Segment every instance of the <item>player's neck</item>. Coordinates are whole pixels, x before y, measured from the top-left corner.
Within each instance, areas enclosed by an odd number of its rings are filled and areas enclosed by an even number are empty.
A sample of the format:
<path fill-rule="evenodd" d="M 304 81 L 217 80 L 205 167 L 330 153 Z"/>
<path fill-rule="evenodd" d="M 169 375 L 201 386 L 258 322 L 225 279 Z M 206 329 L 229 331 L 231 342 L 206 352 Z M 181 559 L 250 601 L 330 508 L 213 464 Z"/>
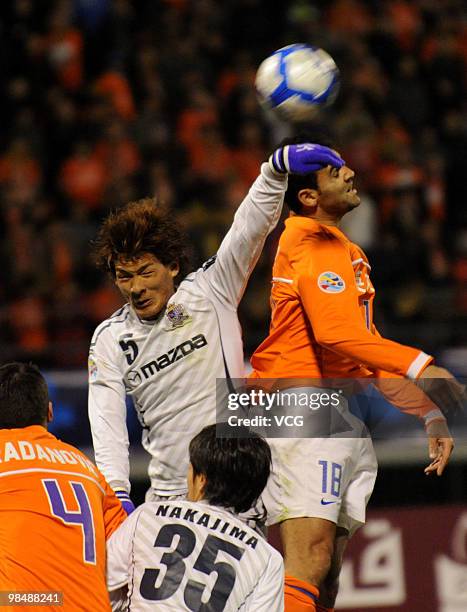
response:
<path fill-rule="evenodd" d="M 317 222 L 324 225 L 336 227 L 339 227 L 341 222 L 342 216 L 336 217 L 335 215 L 331 215 L 322 211 L 316 211 L 315 213 L 308 216 L 313 219 Z"/>

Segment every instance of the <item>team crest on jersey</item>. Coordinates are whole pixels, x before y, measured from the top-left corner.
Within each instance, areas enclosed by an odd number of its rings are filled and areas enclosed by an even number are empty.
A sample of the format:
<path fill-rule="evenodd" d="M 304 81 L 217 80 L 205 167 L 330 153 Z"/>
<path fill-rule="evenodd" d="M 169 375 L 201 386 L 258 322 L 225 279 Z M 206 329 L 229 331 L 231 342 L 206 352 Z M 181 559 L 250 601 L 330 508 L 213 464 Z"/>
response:
<path fill-rule="evenodd" d="M 190 322 L 191 322 L 192 318 L 189 314 L 184 306 L 180 304 L 169 303 L 167 307 L 165 315 L 169 322 L 169 326 L 168 329 L 175 329 L 183 326 Z"/>
<path fill-rule="evenodd" d="M 330 271 L 327 271 L 320 274 L 317 282 L 319 287 L 321 291 L 329 293 L 339 293 L 345 290 L 346 285 L 342 277 L 335 273 Z"/>
<path fill-rule="evenodd" d="M 369 276 L 369 265 L 362 261 L 360 262 L 362 267 L 355 269 L 355 279 L 357 288 L 360 293 L 375 293 L 371 283 Z"/>
<path fill-rule="evenodd" d="M 98 369 L 97 364 L 93 357 L 89 355 L 88 361 L 88 365 L 89 381 L 92 382 L 96 380 L 98 376 Z"/>

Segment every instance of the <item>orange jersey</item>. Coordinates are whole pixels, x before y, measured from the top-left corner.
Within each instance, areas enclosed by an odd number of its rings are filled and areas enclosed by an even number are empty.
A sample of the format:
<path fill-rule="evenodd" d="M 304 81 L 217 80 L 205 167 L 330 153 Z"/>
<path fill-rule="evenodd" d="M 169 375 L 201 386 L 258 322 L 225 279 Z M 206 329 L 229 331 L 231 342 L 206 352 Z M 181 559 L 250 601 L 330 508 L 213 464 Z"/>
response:
<path fill-rule="evenodd" d="M 273 269 L 273 285 L 271 295 L 272 318 L 269 335 L 252 356 L 253 378 L 341 378 L 374 377 L 382 370 L 397 376 L 417 377 L 432 358 L 419 350 L 382 338 L 373 326 L 373 303 L 375 292 L 369 277 L 370 266 L 364 252 L 349 240 L 338 228 L 324 225 L 310 218 L 299 216 L 292 216 L 286 220 L 286 228 L 281 237 Z"/>
<path fill-rule="evenodd" d="M 111 610 L 106 585 L 106 540 L 125 519 L 126 515 L 119 501 L 93 463 L 74 447 L 60 441 L 40 425 L 17 429 L 0 429 L 0 591 L 57 591 L 63 593 L 63 606 L 56 608 L 66 612 Z M 15 606 L 10 610 L 30 610 L 30 606 Z"/>

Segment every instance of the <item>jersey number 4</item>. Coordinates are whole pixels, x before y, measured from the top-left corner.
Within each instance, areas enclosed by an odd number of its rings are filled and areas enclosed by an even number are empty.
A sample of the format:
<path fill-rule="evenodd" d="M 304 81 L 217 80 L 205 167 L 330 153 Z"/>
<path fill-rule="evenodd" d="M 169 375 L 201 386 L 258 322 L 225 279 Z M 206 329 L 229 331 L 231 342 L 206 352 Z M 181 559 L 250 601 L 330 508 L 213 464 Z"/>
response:
<path fill-rule="evenodd" d="M 78 506 L 78 510 L 70 510 L 66 508 L 62 490 L 63 484 L 59 483 L 56 479 L 43 479 L 42 481 L 49 503 L 51 514 L 60 519 L 65 525 L 72 525 L 81 529 L 83 540 L 83 559 L 85 563 L 92 564 L 96 564 L 96 556 L 94 524 L 91 506 L 85 489 L 83 484 L 79 482 L 69 482 Z"/>
<path fill-rule="evenodd" d="M 235 568 L 230 563 L 215 561 L 220 550 L 238 560 L 242 557 L 244 549 L 232 543 L 212 535 L 208 535 L 201 551 L 192 568 L 209 576 L 213 572 L 218 574 L 208 602 L 202 603 L 202 596 L 206 585 L 193 579 L 188 579 L 184 592 L 184 601 L 189 610 L 203 612 L 219 612 L 223 611 L 228 598 L 234 586 L 236 578 Z M 157 589 L 155 585 L 160 569 L 146 568 L 144 572 L 140 587 L 140 593 L 146 600 L 159 601 L 167 599 L 173 595 L 178 589 L 186 571 L 185 559 L 193 552 L 196 542 L 196 537 L 193 531 L 184 525 L 170 524 L 161 528 L 154 543 L 154 547 L 172 548 L 174 540 L 178 535 L 178 541 L 174 551 L 162 553 L 161 561 L 167 568 L 164 579 Z"/>

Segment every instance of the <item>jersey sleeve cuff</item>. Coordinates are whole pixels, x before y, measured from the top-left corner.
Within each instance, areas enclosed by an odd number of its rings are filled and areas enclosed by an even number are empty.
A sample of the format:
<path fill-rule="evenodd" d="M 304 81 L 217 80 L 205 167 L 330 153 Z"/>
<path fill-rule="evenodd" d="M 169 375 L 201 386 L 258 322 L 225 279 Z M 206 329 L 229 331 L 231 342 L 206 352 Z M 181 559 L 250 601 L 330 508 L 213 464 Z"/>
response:
<path fill-rule="evenodd" d="M 274 170 L 268 162 L 264 162 L 261 166 L 261 175 L 267 180 L 272 180 L 280 182 L 282 184 L 287 182 L 288 176 L 286 172 L 278 172 Z"/>
<path fill-rule="evenodd" d="M 130 482 L 126 481 L 108 480 L 108 485 L 112 488 L 114 492 L 120 491 L 122 491 L 126 492 L 129 496 L 131 489 Z"/>
<path fill-rule="evenodd" d="M 413 380 L 417 379 L 421 373 L 425 368 L 433 359 L 433 357 L 421 351 L 419 354 L 410 365 L 406 373 L 406 377 Z"/>
<path fill-rule="evenodd" d="M 422 418 L 424 422 L 425 427 L 427 427 L 431 422 L 436 421 L 446 421 L 446 419 L 441 410 L 437 409 L 434 409 L 422 416 Z"/>

